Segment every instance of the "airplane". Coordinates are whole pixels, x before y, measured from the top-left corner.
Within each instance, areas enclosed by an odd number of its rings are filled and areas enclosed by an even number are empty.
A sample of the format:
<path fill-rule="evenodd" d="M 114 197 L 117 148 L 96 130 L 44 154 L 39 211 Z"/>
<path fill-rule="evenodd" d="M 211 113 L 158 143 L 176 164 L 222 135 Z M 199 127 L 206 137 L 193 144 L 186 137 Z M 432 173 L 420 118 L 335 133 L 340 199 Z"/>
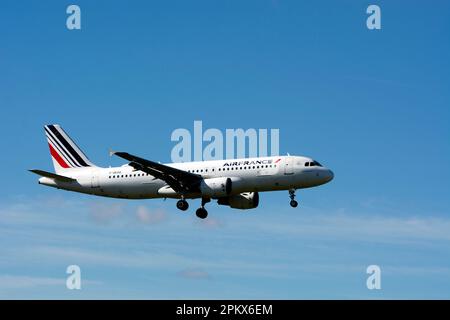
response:
<path fill-rule="evenodd" d="M 99 196 L 126 199 L 145 199 L 164 198 L 179 199 L 175 205 L 181 212 L 189 209 L 188 199 L 201 199 L 201 206 L 196 211 L 196 216 L 203 220 L 209 215 L 204 204 L 216 199 L 218 204 L 244 210 L 259 207 L 259 192 L 288 190 L 290 199 L 290 205 L 295 208 L 299 203 L 295 200 L 296 190 L 318 186 L 330 182 L 334 177 L 334 173 L 311 158 L 299 156 L 278 156 L 179 163 L 163 164 L 149 160 L 124 152 L 110 152 L 110 154 L 125 159 L 128 163 L 118 167 L 100 167 L 92 163 L 60 125 L 54 124 L 44 126 L 46 136 L 55 171 L 54 173 L 36 169 L 28 170 L 40 176 L 38 182 L 42 185 L 75 192 Z"/>

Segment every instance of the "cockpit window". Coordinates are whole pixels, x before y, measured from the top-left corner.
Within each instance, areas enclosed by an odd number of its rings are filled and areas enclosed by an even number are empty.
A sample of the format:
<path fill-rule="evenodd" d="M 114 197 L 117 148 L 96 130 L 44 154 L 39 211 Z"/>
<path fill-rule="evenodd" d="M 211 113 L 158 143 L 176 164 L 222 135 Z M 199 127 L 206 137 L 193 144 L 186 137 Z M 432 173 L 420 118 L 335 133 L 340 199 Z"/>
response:
<path fill-rule="evenodd" d="M 313 162 L 307 162 L 305 163 L 305 167 L 314 166 L 322 167 L 322 166 L 319 162 L 315 161 L 311 161 Z"/>

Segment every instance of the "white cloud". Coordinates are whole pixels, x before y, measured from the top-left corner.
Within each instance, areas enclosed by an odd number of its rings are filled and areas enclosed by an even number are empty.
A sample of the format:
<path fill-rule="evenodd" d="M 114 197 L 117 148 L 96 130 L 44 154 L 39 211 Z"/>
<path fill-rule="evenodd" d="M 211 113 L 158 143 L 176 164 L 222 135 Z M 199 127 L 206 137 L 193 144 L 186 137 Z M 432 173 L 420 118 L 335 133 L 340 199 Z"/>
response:
<path fill-rule="evenodd" d="M 382 270 L 383 274 L 393 275 L 410 276 L 420 276 L 433 275 L 442 276 L 443 279 L 450 279 L 450 267 L 446 267 L 420 266 L 419 267 L 415 266 L 411 266 L 405 265 L 398 266 L 386 265 L 388 266 L 383 266 Z"/>
<path fill-rule="evenodd" d="M 139 222 L 146 224 L 157 224 L 163 221 L 167 218 L 166 212 L 160 209 L 150 210 L 146 207 L 141 205 L 137 207 L 136 212 L 136 217 Z"/>
<path fill-rule="evenodd" d="M 4 275 L 0 275 L 0 288 L 3 289 L 28 288 L 32 287 L 49 286 L 59 286 L 64 287 L 67 279 L 61 278 L 34 277 L 26 276 Z"/>
<path fill-rule="evenodd" d="M 66 280 L 68 279 L 63 276 L 61 278 L 49 277 L 28 276 L 24 275 L 20 275 L 0 274 L 0 290 L 15 289 L 31 288 L 44 287 L 48 287 L 50 286 L 55 287 L 59 287 L 66 290 Z M 82 285 L 99 285 L 103 283 L 99 281 L 88 280 L 82 279 Z"/>
<path fill-rule="evenodd" d="M 102 224 L 107 224 L 111 223 L 114 219 L 118 217 L 122 214 L 124 209 L 124 205 L 120 203 L 93 202 L 89 203 L 89 210 L 91 218 L 97 223 Z"/>
<path fill-rule="evenodd" d="M 360 240 L 378 243 L 405 243 L 417 241 L 450 241 L 450 219 L 443 217 L 392 217 L 379 215 L 328 213 L 322 213 L 313 215 L 306 215 L 291 218 L 283 217 L 286 221 L 274 221 L 270 219 L 267 221 L 261 221 L 256 224 L 256 227 L 270 233 L 279 233 L 287 235 L 305 237 L 320 237 L 321 239 Z"/>
<path fill-rule="evenodd" d="M 225 226 L 225 222 L 224 224 L 223 220 L 213 216 L 208 216 L 208 218 L 206 219 L 195 219 L 195 223 L 200 226 L 209 229 L 213 229 L 223 227 Z"/>
<path fill-rule="evenodd" d="M 0 269 L 9 270 L 38 262 L 38 274 L 61 265 L 76 264 L 89 269 L 103 268 L 119 273 L 125 281 L 148 273 L 170 283 L 170 274 L 176 282 L 178 277 L 189 279 L 209 279 L 213 273 L 216 281 L 244 276 L 261 281 L 275 279 L 286 282 L 302 279 L 320 279 L 334 275 L 349 277 L 365 277 L 366 261 L 379 263 L 387 274 L 398 276 L 403 272 L 411 276 L 418 274 L 427 277 L 446 275 L 450 266 L 440 258 L 449 252 L 450 231 L 450 218 L 443 216 L 404 216 L 375 215 L 350 213 L 346 210 L 323 213 L 303 206 L 301 213 L 286 209 L 259 208 L 250 214 L 236 214 L 230 209 L 211 209 L 207 220 L 198 220 L 193 211 L 181 214 L 172 206 L 168 209 L 154 209 L 150 206 L 118 206 L 112 214 L 107 200 L 100 210 L 106 210 L 106 221 L 118 221 L 106 229 L 90 222 L 90 212 L 100 206 L 81 201 L 75 206 L 57 207 L 52 210 L 30 202 L 20 206 L 4 207 L 0 210 L 0 241 L 6 244 L 0 249 Z M 17 279 L 16 286 L 29 286 L 47 283 L 58 283 L 45 278 L 35 280 L 24 277 Z M 419 260 L 432 248 L 432 260 L 424 261 Z M 158 227 L 146 228 L 137 225 L 136 221 L 146 224 L 159 224 Z M 14 285 L 14 280 L 3 275 L 6 284 Z M 167 219 L 167 213 L 174 212 L 174 219 Z M 403 258 L 399 264 L 394 263 L 399 256 Z M 237 283 L 231 283 L 229 288 L 236 288 Z M 111 276 L 104 273 L 105 280 Z"/>
<path fill-rule="evenodd" d="M 188 279 L 208 279 L 210 278 L 210 274 L 204 270 L 200 268 L 187 268 L 177 273 L 180 277 Z"/>
<path fill-rule="evenodd" d="M 23 251 L 22 253 L 33 259 L 40 257 L 54 261 L 59 261 L 68 264 L 106 266 L 117 267 L 140 268 L 162 268 L 173 267 L 183 265 L 194 265 L 198 260 L 188 258 L 181 255 L 168 252 L 158 251 L 149 252 L 139 251 L 130 251 L 116 250 L 113 247 L 102 251 L 91 249 L 71 247 L 48 247 L 34 247 L 30 250 Z"/>

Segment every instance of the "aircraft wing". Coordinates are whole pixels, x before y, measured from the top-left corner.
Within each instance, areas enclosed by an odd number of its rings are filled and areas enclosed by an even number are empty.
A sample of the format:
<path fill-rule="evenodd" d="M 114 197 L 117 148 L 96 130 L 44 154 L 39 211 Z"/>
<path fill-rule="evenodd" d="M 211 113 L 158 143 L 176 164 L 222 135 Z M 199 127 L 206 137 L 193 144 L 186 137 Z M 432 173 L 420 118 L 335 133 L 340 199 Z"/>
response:
<path fill-rule="evenodd" d="M 175 191 L 180 193 L 191 192 L 195 192 L 199 191 L 199 187 L 202 177 L 199 175 L 165 165 L 138 157 L 125 152 L 113 152 L 111 153 L 131 162 L 128 164 L 136 170 L 139 170 L 149 174 L 156 178 L 164 181 Z"/>

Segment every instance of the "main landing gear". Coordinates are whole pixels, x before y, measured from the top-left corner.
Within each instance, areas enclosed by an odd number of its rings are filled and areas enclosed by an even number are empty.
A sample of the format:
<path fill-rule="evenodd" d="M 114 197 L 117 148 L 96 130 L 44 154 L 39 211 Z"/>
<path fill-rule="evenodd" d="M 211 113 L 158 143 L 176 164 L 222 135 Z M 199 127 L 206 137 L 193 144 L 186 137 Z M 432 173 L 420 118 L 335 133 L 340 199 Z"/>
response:
<path fill-rule="evenodd" d="M 182 211 L 186 211 L 189 207 L 189 205 L 187 201 L 183 198 L 182 199 L 178 201 L 176 205 L 178 209 Z"/>
<path fill-rule="evenodd" d="M 208 215 L 208 213 L 206 209 L 204 207 L 206 203 L 210 202 L 210 199 L 204 198 L 202 198 L 201 206 L 200 208 L 196 210 L 196 216 L 201 219 L 205 219 Z"/>
<path fill-rule="evenodd" d="M 294 189 L 290 189 L 289 192 L 289 196 L 291 200 L 290 203 L 291 207 L 296 208 L 298 206 L 298 202 L 295 199 L 296 196 L 295 193 L 296 190 Z"/>
<path fill-rule="evenodd" d="M 200 208 L 196 210 L 196 216 L 201 219 L 205 219 L 208 215 L 208 212 L 204 207 L 206 203 L 210 202 L 210 199 L 208 198 L 202 198 L 201 206 Z M 188 202 L 183 198 L 181 200 L 177 201 L 177 203 L 176 205 L 179 210 L 184 211 L 188 210 L 189 206 Z"/>

